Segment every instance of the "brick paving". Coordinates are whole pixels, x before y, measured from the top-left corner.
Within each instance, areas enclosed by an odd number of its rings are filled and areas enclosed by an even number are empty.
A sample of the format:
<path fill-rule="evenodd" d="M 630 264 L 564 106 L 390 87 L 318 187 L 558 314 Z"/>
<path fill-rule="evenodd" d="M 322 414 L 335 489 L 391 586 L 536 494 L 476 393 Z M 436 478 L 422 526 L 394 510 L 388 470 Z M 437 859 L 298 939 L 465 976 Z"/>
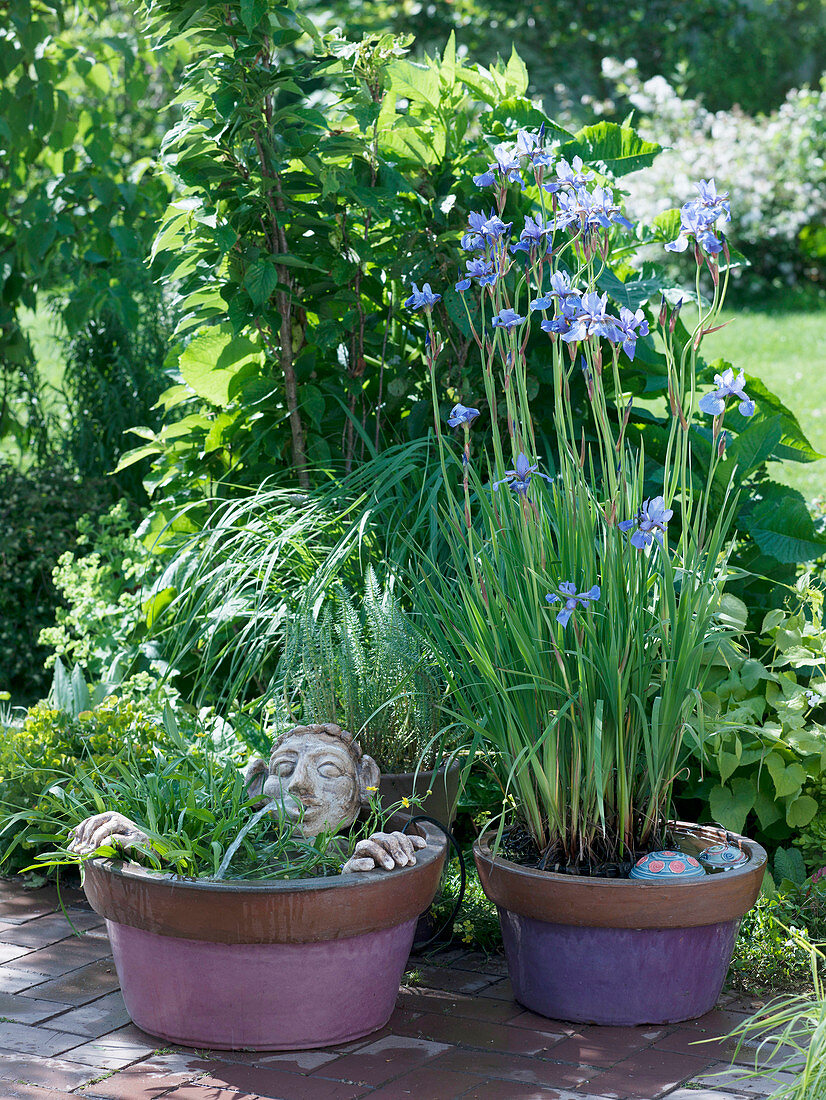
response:
<path fill-rule="evenodd" d="M 748 1052 L 732 1063 L 733 1051 L 722 1038 L 753 1006 L 725 993 L 717 1009 L 696 1022 L 661 1027 L 605 1028 L 567 1024 L 537 1016 L 514 1002 L 503 958 L 454 949 L 411 960 L 390 1025 L 382 1031 L 339 1048 L 288 1053 L 197 1051 L 167 1047 L 128 1022 L 103 924 L 76 890 L 61 891 L 66 912 L 80 935 L 72 933 L 53 887 L 27 891 L 11 880 L 0 880 L 0 1100 L 64 1100 L 68 1097 L 108 1100 L 397 1100 L 453 1100 L 751 1100 L 769 1095 L 775 1083 L 748 1077 Z"/>

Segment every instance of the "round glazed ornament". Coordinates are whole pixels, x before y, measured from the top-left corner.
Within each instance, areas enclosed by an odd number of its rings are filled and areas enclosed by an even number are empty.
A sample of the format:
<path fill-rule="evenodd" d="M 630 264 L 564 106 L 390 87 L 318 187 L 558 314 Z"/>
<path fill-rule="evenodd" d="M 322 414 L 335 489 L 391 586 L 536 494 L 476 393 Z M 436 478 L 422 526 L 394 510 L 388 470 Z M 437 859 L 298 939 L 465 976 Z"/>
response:
<path fill-rule="evenodd" d="M 726 843 L 721 843 L 709 847 L 700 852 L 698 858 L 703 867 L 711 871 L 723 871 L 742 866 L 748 861 L 748 855 L 739 848 Z"/>
<path fill-rule="evenodd" d="M 696 880 L 705 877 L 705 871 L 696 858 L 676 850 L 664 850 L 649 853 L 638 860 L 630 873 L 630 878 L 653 882 L 684 881 Z"/>

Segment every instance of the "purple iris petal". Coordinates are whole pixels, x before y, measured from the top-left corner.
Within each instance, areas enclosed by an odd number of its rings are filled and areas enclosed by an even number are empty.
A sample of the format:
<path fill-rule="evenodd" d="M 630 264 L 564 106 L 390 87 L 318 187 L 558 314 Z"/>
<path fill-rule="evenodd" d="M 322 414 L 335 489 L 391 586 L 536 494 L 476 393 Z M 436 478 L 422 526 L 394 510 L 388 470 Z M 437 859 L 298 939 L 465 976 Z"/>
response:
<path fill-rule="evenodd" d="M 518 315 L 512 308 L 503 308 L 492 320 L 493 327 L 501 327 L 507 329 L 512 328 L 523 323 L 526 317 Z"/>
<path fill-rule="evenodd" d="M 429 283 L 424 283 L 421 292 L 418 288 L 416 283 L 412 283 L 412 293 L 403 303 L 404 307 L 414 310 L 424 309 L 426 312 L 430 312 L 433 306 L 440 300 L 442 296 L 432 291 Z"/>
<path fill-rule="evenodd" d="M 724 411 L 727 396 L 733 396 L 739 399 L 739 411 L 743 416 L 748 417 L 754 415 L 756 405 L 745 393 L 745 378 L 743 370 L 736 377 L 733 368 L 728 368 L 721 374 L 715 374 L 714 380 L 717 386 L 716 390 L 704 396 L 699 403 L 699 407 L 702 412 L 714 416 L 721 415 Z"/>
<path fill-rule="evenodd" d="M 458 402 L 452 410 L 447 422 L 450 427 L 455 427 L 461 424 L 466 424 L 470 425 L 480 414 L 479 410 L 471 407 L 467 407 Z"/>
<path fill-rule="evenodd" d="M 636 548 L 641 550 L 652 544 L 655 537 L 661 546 L 663 542 L 663 535 L 667 528 L 667 524 L 673 515 L 673 510 L 666 508 L 663 495 L 645 500 L 642 504 L 638 513 L 633 519 L 621 521 L 617 526 L 622 532 L 634 531 L 630 539 L 631 544 Z"/>
<path fill-rule="evenodd" d="M 577 592 L 575 583 L 564 581 L 559 583 L 558 589 L 562 596 L 552 593 L 546 595 L 546 600 L 550 605 L 563 601 L 563 607 L 556 616 L 556 620 L 564 629 L 578 605 L 587 608 L 591 602 L 600 599 L 601 590 L 599 585 L 594 585 L 586 592 Z"/>

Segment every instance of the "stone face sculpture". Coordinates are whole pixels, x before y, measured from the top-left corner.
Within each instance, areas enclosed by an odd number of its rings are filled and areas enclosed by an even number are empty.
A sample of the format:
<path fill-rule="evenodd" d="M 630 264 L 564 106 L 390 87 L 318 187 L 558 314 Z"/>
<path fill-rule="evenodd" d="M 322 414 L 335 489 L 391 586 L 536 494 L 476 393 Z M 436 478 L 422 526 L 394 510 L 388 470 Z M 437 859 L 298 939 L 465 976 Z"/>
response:
<path fill-rule="evenodd" d="M 364 753 L 351 734 L 332 723 L 295 727 L 275 739 L 269 761 L 254 757 L 244 769 L 243 776 L 251 797 L 261 806 L 271 801 L 278 802 L 285 817 L 294 823 L 298 834 L 311 839 L 328 830 L 333 832 L 350 826 L 369 803 L 371 794 L 378 788 L 380 773 L 374 760 Z M 353 856 L 344 865 L 342 873 L 365 871 L 381 868 L 388 870 L 416 864 L 415 851 L 427 845 L 423 838 L 398 832 L 377 832 L 356 844 Z M 88 855 L 104 844 L 116 845 L 125 851 L 150 841 L 137 824 L 115 811 L 109 811 L 86 819 L 70 832 L 68 849 L 79 855 Z"/>

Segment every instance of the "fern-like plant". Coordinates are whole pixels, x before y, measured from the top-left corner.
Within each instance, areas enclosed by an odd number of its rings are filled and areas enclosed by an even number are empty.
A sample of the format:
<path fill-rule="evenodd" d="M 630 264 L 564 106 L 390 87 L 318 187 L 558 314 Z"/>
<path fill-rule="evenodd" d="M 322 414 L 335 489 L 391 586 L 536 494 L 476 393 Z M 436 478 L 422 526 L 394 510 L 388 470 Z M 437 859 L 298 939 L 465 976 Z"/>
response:
<path fill-rule="evenodd" d="M 361 608 L 357 607 L 351 592 L 339 585 L 321 606 L 304 605 L 290 626 L 279 671 L 289 718 L 313 722 L 335 721 L 353 732 L 384 773 L 434 767 L 444 746 L 440 733 L 440 703 L 443 687 L 428 650 L 412 620 L 389 585 L 381 585 L 372 567 L 367 568 Z"/>

